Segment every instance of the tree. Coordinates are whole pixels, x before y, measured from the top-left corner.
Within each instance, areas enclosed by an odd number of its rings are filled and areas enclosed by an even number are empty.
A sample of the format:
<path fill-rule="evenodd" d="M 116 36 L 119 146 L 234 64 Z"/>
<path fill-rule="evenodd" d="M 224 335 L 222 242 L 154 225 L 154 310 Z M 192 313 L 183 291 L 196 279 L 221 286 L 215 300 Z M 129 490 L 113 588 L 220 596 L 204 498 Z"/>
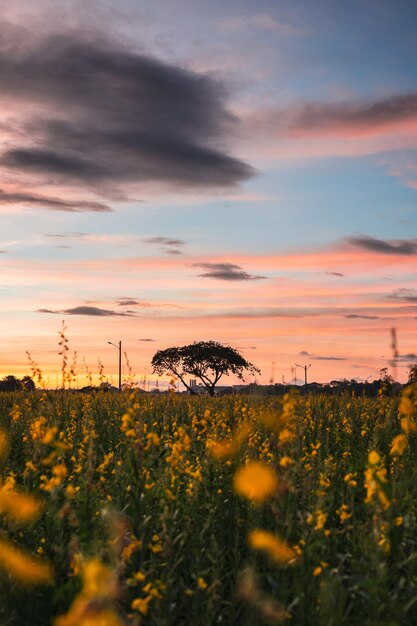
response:
<path fill-rule="evenodd" d="M 0 390 L 3 391 L 16 391 L 20 389 L 21 389 L 21 382 L 18 378 L 13 375 L 6 375 L 0 382 Z"/>
<path fill-rule="evenodd" d="M 152 360 L 153 372 L 159 375 L 169 374 L 178 378 L 193 396 L 196 392 L 186 381 L 187 375 L 199 379 L 212 397 L 215 393 L 215 386 L 223 375 L 233 374 L 243 381 L 243 371 L 248 370 L 251 374 L 260 373 L 259 369 L 249 362 L 235 349 L 214 341 L 200 341 L 186 346 L 169 348 L 157 351 Z"/>
<path fill-rule="evenodd" d="M 33 380 L 30 376 L 27 375 L 22 378 L 20 382 L 22 389 L 23 389 L 27 391 L 32 391 L 36 389 L 35 384 Z"/>
<path fill-rule="evenodd" d="M 406 384 L 410 384 L 417 383 L 417 363 L 410 367 L 408 380 Z"/>

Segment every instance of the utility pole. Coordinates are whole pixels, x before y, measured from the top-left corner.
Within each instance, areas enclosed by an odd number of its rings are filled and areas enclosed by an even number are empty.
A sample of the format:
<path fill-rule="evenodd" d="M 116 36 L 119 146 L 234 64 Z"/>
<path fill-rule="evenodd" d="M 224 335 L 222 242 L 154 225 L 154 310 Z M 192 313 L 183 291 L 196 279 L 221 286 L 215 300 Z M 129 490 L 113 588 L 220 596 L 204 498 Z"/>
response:
<path fill-rule="evenodd" d="M 296 367 L 300 367 L 304 369 L 305 379 L 305 387 L 307 387 L 307 371 L 311 366 L 311 364 L 307 365 L 303 365 L 295 364 Z"/>
<path fill-rule="evenodd" d="M 121 340 L 117 343 L 119 344 L 115 344 L 113 343 L 108 341 L 108 345 L 109 344 L 117 348 L 119 352 L 119 357 L 118 361 L 119 369 L 118 375 L 119 387 L 119 392 L 121 392 L 122 388 L 121 376 L 122 364 L 121 366 L 122 360 L 122 344 Z"/>
<path fill-rule="evenodd" d="M 296 364 L 294 364 L 294 385 L 297 386 L 297 367 L 301 367 L 300 365 Z"/>

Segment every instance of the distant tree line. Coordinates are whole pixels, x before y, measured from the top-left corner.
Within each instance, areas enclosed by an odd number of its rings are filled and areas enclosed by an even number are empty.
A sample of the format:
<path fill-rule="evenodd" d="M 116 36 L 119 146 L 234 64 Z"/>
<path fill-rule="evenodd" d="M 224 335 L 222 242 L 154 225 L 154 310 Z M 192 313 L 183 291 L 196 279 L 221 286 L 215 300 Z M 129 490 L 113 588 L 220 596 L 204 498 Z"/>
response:
<path fill-rule="evenodd" d="M 35 384 L 30 376 L 25 376 L 20 379 L 13 375 L 6 375 L 0 382 L 0 391 L 16 391 L 20 390 L 31 391 L 35 389 Z"/>

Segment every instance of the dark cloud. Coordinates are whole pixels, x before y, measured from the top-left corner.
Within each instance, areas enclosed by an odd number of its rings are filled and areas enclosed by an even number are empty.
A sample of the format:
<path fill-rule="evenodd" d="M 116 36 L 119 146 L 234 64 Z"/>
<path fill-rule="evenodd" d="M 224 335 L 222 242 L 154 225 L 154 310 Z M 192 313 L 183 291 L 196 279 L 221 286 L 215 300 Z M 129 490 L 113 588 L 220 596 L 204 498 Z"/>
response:
<path fill-rule="evenodd" d="M 117 305 L 120 306 L 136 306 L 146 308 L 151 308 L 153 305 L 150 303 L 142 301 L 132 298 L 119 298 L 117 301 Z"/>
<path fill-rule="evenodd" d="M 12 102 L 18 114 L 20 104 L 33 103 L 41 112 L 19 123 L 24 132 L 16 137 L 14 146 L 6 150 L 0 158 L 2 165 L 20 172 L 34 173 L 42 180 L 94 187 L 104 193 L 106 188 L 123 190 L 127 184 L 154 181 L 183 186 L 231 186 L 250 177 L 255 173 L 249 165 L 229 155 L 224 140 L 230 136 L 236 121 L 227 109 L 225 87 L 212 76 L 197 73 L 144 55 L 103 38 L 74 32 L 33 39 L 30 32 L 22 29 L 8 37 L 8 45 L 0 48 L 0 80 L 2 87 L 1 98 Z M 5 27 L 0 26 L 0 39 Z"/>
<path fill-rule="evenodd" d="M 417 359 L 417 354 L 413 353 L 407 353 L 409 354 L 399 355 L 393 360 L 398 361 L 416 361 Z"/>
<path fill-rule="evenodd" d="M 325 274 L 339 277 L 344 277 L 344 274 L 343 274 L 339 272 L 332 272 L 326 271 Z"/>
<path fill-rule="evenodd" d="M 310 358 L 314 360 L 333 361 L 344 361 L 348 360 L 344 357 L 328 356 L 311 356 Z"/>
<path fill-rule="evenodd" d="M 312 360 L 334 361 L 346 361 L 347 359 L 343 357 L 331 356 L 323 356 L 312 354 L 306 351 L 303 351 L 299 352 L 299 356 L 302 356 L 307 357 Z"/>
<path fill-rule="evenodd" d="M 388 241 L 381 240 L 364 235 L 358 235 L 346 238 L 347 241 L 357 247 L 367 250 L 383 254 L 394 255 L 413 255 L 417 254 L 417 239 L 390 240 Z"/>
<path fill-rule="evenodd" d="M 229 263 L 210 263 L 199 263 L 193 264 L 193 267 L 198 267 L 207 271 L 199 275 L 200 277 L 231 281 L 241 281 L 265 279 L 265 276 L 257 275 L 252 275 L 243 270 L 240 266 Z"/>
<path fill-rule="evenodd" d="M 161 249 L 166 253 L 173 255 L 179 255 L 183 254 L 181 247 L 185 246 L 186 242 L 180 239 L 174 238 L 170 238 L 162 236 L 146 238 L 145 237 L 144 242 L 148 244 L 161 246 Z"/>
<path fill-rule="evenodd" d="M 377 316 L 368 315 L 356 314 L 348 314 L 344 316 L 344 317 L 348 319 L 361 319 L 374 320 L 381 319 Z"/>
<path fill-rule="evenodd" d="M 0 205 L 11 205 L 22 204 L 30 206 L 34 206 L 50 210 L 70 212 L 81 212 L 85 211 L 100 212 L 108 212 L 112 210 L 110 207 L 102 203 L 85 201 L 68 201 L 58 198 L 26 193 L 9 193 L 0 189 Z"/>
<path fill-rule="evenodd" d="M 381 127 L 417 117 L 417 92 L 412 92 L 407 94 L 394 96 L 373 101 L 365 101 L 354 103 L 309 103 L 298 109 L 277 115 L 277 120 L 284 120 L 290 128 L 296 130 L 313 130 L 352 129 L 364 129 L 368 130 Z"/>
<path fill-rule="evenodd" d="M 183 246 L 187 243 L 183 240 L 174 238 L 170 238 L 161 236 L 146 238 L 144 240 L 145 243 L 158 245 L 169 246 L 180 247 L 178 246 Z"/>
<path fill-rule="evenodd" d="M 417 304 L 417 291 L 408 289 L 401 288 L 386 297 L 389 299 L 408 303 Z"/>
<path fill-rule="evenodd" d="M 131 312 L 124 312 L 122 313 L 96 307 L 84 305 L 64 310 L 60 310 L 38 309 L 37 313 L 38 312 L 43 313 L 48 313 L 66 315 L 74 315 L 95 316 L 99 317 L 104 316 L 132 316 L 135 314 Z"/>
<path fill-rule="evenodd" d="M 155 339 L 149 338 L 141 338 L 137 341 L 144 342 L 155 342 Z"/>

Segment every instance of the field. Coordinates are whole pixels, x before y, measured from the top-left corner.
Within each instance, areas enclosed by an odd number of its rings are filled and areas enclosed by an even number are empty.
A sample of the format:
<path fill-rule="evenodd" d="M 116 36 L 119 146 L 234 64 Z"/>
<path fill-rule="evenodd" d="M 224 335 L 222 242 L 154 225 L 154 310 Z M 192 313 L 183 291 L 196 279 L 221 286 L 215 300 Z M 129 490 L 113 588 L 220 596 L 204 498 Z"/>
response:
<path fill-rule="evenodd" d="M 86 394 L 48 391 L 0 393 L 0 624 L 42 626 L 200 625 L 223 624 L 251 625 L 284 623 L 293 626 L 417 625 L 417 461 L 416 428 L 417 389 L 409 386 L 399 398 L 292 396 L 280 398 L 233 397 L 219 398 L 140 394 L 134 392 Z"/>

